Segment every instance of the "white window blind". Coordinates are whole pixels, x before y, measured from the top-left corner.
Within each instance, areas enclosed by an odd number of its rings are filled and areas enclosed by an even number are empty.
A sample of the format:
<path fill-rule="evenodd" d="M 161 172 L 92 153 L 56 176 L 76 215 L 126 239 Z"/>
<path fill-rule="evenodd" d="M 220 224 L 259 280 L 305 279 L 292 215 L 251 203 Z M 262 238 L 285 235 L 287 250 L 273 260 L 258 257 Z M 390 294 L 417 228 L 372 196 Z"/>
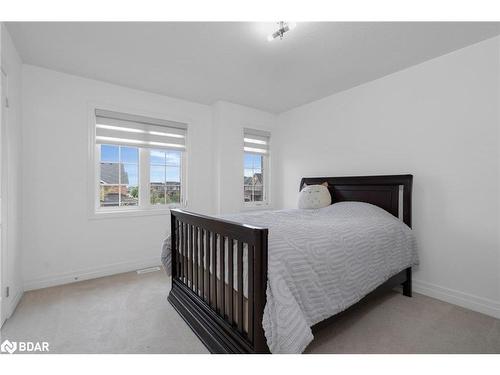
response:
<path fill-rule="evenodd" d="M 134 145 L 137 147 L 154 148 L 169 148 L 183 151 L 186 147 L 186 140 L 187 124 L 171 121 L 140 116 L 99 109 L 95 109 L 96 123 L 96 143 L 101 144 Z"/>
<path fill-rule="evenodd" d="M 265 131 L 258 130 L 245 128 L 244 131 L 244 152 L 252 152 L 262 154 L 269 154 L 269 147 L 270 133 Z"/>

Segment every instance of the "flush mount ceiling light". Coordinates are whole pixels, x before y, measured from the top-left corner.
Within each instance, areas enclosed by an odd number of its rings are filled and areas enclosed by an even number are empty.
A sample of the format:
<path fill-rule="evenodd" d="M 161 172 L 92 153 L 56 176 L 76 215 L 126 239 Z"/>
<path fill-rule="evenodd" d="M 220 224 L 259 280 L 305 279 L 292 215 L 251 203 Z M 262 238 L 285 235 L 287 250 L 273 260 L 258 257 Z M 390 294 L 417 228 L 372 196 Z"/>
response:
<path fill-rule="evenodd" d="M 268 41 L 270 42 L 279 37 L 281 41 L 282 38 L 283 40 L 283 35 L 287 32 L 295 28 L 296 24 L 295 22 L 287 22 L 281 21 L 277 23 L 278 25 L 278 29 L 268 36 Z"/>

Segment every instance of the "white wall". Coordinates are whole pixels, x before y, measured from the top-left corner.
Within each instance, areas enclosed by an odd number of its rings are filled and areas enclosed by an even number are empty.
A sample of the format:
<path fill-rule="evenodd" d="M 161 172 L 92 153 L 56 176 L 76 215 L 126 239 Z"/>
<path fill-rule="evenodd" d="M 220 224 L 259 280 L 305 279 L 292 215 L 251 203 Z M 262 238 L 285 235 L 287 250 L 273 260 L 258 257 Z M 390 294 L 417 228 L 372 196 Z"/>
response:
<path fill-rule="evenodd" d="M 299 182 L 302 176 L 330 176 L 410 173 L 414 175 L 413 224 L 418 240 L 421 264 L 415 275 L 415 289 L 421 292 L 500 317 L 499 164 L 499 117 L 500 38 L 494 38 L 432 60 L 386 77 L 300 107 L 280 115 L 274 135 L 275 142 L 274 155 L 279 162 L 274 174 L 275 182 L 275 197 L 280 197 L 280 206 L 295 207 Z"/>
<path fill-rule="evenodd" d="M 2 108 L 2 116 L 6 115 L 6 126 L 2 133 L 2 144 L 0 148 L 2 152 L 2 174 L 1 178 L 2 200 L 2 243 L 6 257 L 6 262 L 1 269 L 6 272 L 6 284 L 2 285 L 1 298 L 5 298 L 5 287 L 9 286 L 10 291 L 6 306 L 6 311 L 1 315 L 5 318 L 10 316 L 17 304 L 23 292 L 21 264 L 22 260 L 21 247 L 21 206 L 22 198 L 20 190 L 21 184 L 21 171 L 22 167 L 21 158 L 21 116 L 22 112 L 21 99 L 22 63 L 17 51 L 5 26 L 1 23 L 1 66 L 7 76 L 7 94 L 9 102 L 9 109 Z"/>
<path fill-rule="evenodd" d="M 241 211 L 243 207 L 243 131 L 244 127 L 261 130 L 272 131 L 277 119 L 276 115 L 266 112 L 247 107 L 226 102 L 220 101 L 213 105 L 214 137 L 215 192 L 216 212 L 220 214 L 232 213 Z M 273 134 L 271 134 L 271 163 L 275 160 L 272 156 L 272 150 Z M 273 203 L 273 197 L 270 190 L 270 208 Z"/>
<path fill-rule="evenodd" d="M 212 112 L 209 106 L 193 103 L 60 73 L 24 64 L 23 73 L 23 222 L 23 246 L 24 250 L 23 269 L 25 288 L 29 289 L 70 282 L 76 277 L 80 279 L 95 277 L 159 264 L 161 243 L 169 228 L 169 214 L 146 216 L 98 219 L 89 218 L 88 167 L 89 102 L 136 113 L 145 113 L 166 118 L 181 118 L 189 121 L 188 138 L 188 209 L 199 212 L 210 213 L 214 211 L 212 144 Z"/>

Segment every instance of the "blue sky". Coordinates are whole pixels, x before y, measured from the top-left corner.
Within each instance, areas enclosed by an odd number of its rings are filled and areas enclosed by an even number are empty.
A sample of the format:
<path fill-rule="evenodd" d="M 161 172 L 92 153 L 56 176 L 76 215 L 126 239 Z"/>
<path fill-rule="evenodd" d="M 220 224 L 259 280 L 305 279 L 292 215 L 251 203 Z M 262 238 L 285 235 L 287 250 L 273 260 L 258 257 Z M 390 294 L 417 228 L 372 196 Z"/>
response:
<path fill-rule="evenodd" d="M 156 182 L 173 181 L 180 182 L 180 169 L 181 151 L 176 151 L 150 150 L 150 178 L 152 182 Z M 129 182 L 129 186 L 138 186 L 138 149 L 133 147 L 126 147 L 122 146 L 119 153 L 119 146 L 109 145 L 101 145 L 101 162 L 120 162 L 119 157 L 121 153 L 121 160 L 128 175 Z"/>
<path fill-rule="evenodd" d="M 262 156 L 257 154 L 245 153 L 244 156 L 244 173 L 245 177 L 251 177 L 256 173 L 260 173 L 262 172 L 261 167 L 262 169 Z"/>
<path fill-rule="evenodd" d="M 181 152 L 168 150 L 169 151 L 157 150 L 150 150 L 150 182 L 158 182 L 171 181 L 180 182 L 180 166 Z"/>

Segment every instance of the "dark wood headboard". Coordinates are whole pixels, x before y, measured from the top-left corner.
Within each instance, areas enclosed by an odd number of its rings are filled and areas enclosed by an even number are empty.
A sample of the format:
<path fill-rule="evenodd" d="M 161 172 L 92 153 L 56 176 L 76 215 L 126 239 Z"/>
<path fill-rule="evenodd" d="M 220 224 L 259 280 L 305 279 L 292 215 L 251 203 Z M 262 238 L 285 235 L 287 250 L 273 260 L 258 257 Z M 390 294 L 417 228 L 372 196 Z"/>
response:
<path fill-rule="evenodd" d="M 342 177 L 310 177 L 302 178 L 300 185 L 300 191 L 304 184 L 310 185 L 328 182 L 330 192 L 332 196 L 332 203 L 344 201 L 357 201 L 364 202 L 376 205 L 384 209 L 395 216 L 400 217 L 399 206 L 400 208 L 400 187 L 402 187 L 402 220 L 411 228 L 412 204 L 412 175 L 385 175 L 383 176 L 364 176 Z"/>

